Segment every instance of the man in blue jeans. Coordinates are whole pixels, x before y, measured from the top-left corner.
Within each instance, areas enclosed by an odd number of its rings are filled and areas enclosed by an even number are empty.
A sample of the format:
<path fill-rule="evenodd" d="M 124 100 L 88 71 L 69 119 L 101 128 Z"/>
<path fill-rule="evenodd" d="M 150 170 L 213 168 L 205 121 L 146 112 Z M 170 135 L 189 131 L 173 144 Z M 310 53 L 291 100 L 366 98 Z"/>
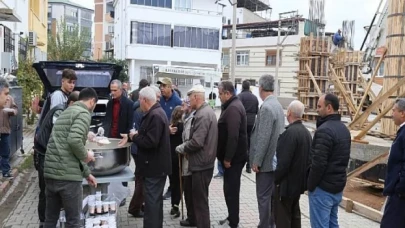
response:
<path fill-rule="evenodd" d="M 310 154 L 310 167 L 307 184 L 309 193 L 310 219 L 311 227 L 318 228 L 338 228 L 338 207 L 342 197 L 342 193 L 346 183 L 346 169 L 348 165 L 350 155 L 351 139 L 350 133 L 346 126 L 341 121 L 341 117 L 338 113 L 339 105 L 339 100 L 334 94 L 327 94 L 320 97 L 317 106 L 317 110 L 319 117 L 317 121 L 317 129 L 313 138 L 312 146 Z"/>

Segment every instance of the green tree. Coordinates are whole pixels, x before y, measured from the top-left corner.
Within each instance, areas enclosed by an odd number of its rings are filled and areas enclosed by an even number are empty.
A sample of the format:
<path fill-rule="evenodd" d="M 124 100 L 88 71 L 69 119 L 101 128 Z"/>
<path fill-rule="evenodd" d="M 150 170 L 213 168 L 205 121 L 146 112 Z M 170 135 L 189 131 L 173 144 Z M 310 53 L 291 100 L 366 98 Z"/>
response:
<path fill-rule="evenodd" d="M 25 59 L 19 59 L 17 72 L 16 76 L 19 84 L 22 88 L 23 114 L 25 114 L 27 119 L 27 124 L 33 124 L 36 116 L 36 114 L 31 111 L 31 103 L 34 98 L 42 95 L 43 85 L 37 74 L 35 70 L 32 66 L 34 61 L 28 57 Z"/>
<path fill-rule="evenodd" d="M 87 50 L 91 48 L 91 33 L 90 29 L 86 28 L 80 28 L 77 24 L 73 25 L 68 25 L 65 20 L 61 19 L 60 22 L 56 22 L 57 24 L 57 31 L 48 34 L 48 42 L 47 53 L 49 61 L 60 61 L 67 60 L 74 61 L 86 59 L 83 57 L 83 53 Z"/>
<path fill-rule="evenodd" d="M 112 58 L 108 58 L 104 56 L 103 58 L 99 60 L 99 62 L 112 63 L 121 66 L 123 68 L 118 78 L 121 82 L 127 82 L 129 80 L 128 73 L 128 65 L 126 60 L 121 60 Z"/>

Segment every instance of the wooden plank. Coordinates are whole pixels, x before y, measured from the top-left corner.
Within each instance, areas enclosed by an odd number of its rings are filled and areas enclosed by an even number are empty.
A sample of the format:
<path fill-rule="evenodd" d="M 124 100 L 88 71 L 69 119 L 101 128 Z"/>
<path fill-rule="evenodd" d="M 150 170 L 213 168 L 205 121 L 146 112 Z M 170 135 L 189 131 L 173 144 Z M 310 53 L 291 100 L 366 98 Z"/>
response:
<path fill-rule="evenodd" d="M 352 109 L 353 112 L 356 112 L 356 109 L 352 101 L 351 95 L 350 97 L 347 93 L 347 92 L 341 83 L 331 63 L 330 66 L 330 71 L 332 72 L 331 77 L 332 75 L 332 81 L 337 83 L 334 84 L 337 85 L 337 86 L 340 91 L 340 92 L 343 96 L 343 97 L 350 109 Z"/>
<path fill-rule="evenodd" d="M 311 77 L 312 82 L 313 81 L 315 88 L 316 89 L 319 96 L 322 96 L 322 93 L 315 79 L 309 66 L 308 65 L 307 63 L 306 65 L 305 65 L 310 77 Z"/>
<path fill-rule="evenodd" d="M 355 125 L 360 123 L 360 121 L 366 120 L 373 110 L 377 109 L 379 105 L 381 105 L 383 101 L 384 101 L 390 97 L 394 92 L 398 90 L 398 88 L 402 86 L 405 82 L 405 77 L 401 79 L 401 80 L 385 93 L 383 94 L 375 101 L 360 115 L 349 124 L 349 129 L 353 129 Z"/>
<path fill-rule="evenodd" d="M 346 208 L 347 203 L 348 201 L 352 201 L 353 202 L 353 206 L 352 211 L 365 217 L 376 222 L 380 223 L 382 218 L 383 213 L 373 208 L 367 206 L 363 204 L 353 201 L 352 200 L 345 197 L 342 197 L 342 200 L 340 204 L 341 207 Z"/>
<path fill-rule="evenodd" d="M 363 138 L 367 133 L 376 123 L 380 121 L 380 119 L 386 115 L 392 108 L 395 104 L 395 100 L 388 105 L 387 106 L 384 110 L 375 117 L 372 122 L 371 122 L 366 126 L 362 129 L 361 130 L 357 136 L 356 135 L 355 139 L 359 140 Z M 398 97 L 402 97 L 405 96 L 405 91 L 398 96 Z"/>
<path fill-rule="evenodd" d="M 370 90 L 373 82 L 377 74 L 381 64 L 382 63 L 384 58 L 387 51 L 385 48 L 383 55 L 379 60 L 370 80 L 366 88 L 365 89 L 364 93 L 357 110 L 354 116 L 354 119 L 356 119 L 360 113 L 361 110 L 368 93 Z"/>
<path fill-rule="evenodd" d="M 349 181 L 351 179 L 356 177 L 362 173 L 379 164 L 387 158 L 389 154 L 389 150 L 384 153 L 378 156 L 371 160 L 347 174 L 347 181 Z"/>

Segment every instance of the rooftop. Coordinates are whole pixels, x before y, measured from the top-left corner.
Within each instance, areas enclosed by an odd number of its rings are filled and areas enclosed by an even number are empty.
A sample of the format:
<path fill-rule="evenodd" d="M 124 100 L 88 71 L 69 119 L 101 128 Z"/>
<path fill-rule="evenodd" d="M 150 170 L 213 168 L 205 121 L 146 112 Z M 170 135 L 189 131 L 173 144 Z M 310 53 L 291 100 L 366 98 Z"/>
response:
<path fill-rule="evenodd" d="M 79 8 L 88 10 L 93 11 L 94 11 L 93 9 L 86 7 L 76 3 L 72 2 L 69 0 L 48 0 L 48 3 L 51 4 L 64 4 L 72 6 Z"/>

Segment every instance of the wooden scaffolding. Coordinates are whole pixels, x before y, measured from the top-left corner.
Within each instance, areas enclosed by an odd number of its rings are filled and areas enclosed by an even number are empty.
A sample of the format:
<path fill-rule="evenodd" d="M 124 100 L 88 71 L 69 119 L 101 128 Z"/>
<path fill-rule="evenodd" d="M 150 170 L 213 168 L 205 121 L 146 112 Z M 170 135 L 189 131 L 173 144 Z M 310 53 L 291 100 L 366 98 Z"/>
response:
<path fill-rule="evenodd" d="M 331 48 L 331 37 L 315 37 L 311 36 L 301 38 L 301 47 L 298 59 L 299 59 L 298 83 L 298 98 L 306 107 L 306 111 L 304 117 L 305 120 L 315 120 L 317 116 L 316 110 L 319 97 L 325 93 L 334 93 L 339 97 L 340 103 L 340 108 L 339 112 L 343 115 L 353 116 L 356 112 L 358 103 L 362 97 L 362 91 L 359 85 L 362 85 L 363 81 L 361 74 L 362 60 L 363 52 L 357 51 L 338 50 L 333 53 L 330 52 Z"/>

